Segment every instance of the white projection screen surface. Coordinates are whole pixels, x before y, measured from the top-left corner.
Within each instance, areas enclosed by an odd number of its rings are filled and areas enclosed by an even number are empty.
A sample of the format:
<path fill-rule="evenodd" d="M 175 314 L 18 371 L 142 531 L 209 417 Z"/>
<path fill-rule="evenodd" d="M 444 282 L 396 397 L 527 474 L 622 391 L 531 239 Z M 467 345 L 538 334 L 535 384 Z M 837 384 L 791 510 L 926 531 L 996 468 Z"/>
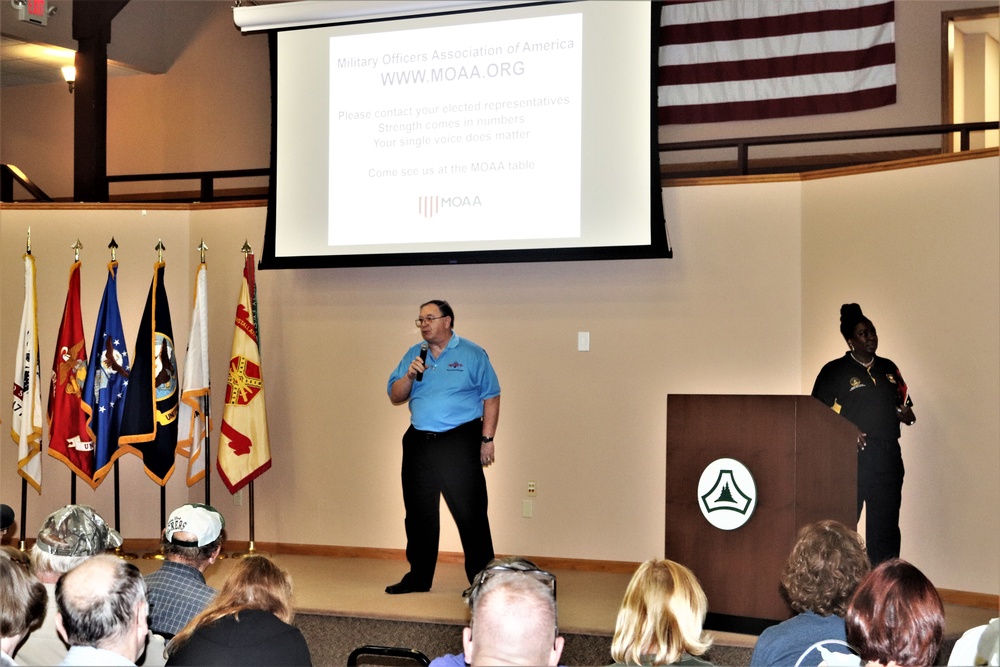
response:
<path fill-rule="evenodd" d="M 364 266 L 671 257 L 662 208 L 656 147 L 653 23 L 651 2 L 580 2 L 520 5 L 278 30 L 271 38 L 274 95 L 271 187 L 262 268 Z"/>

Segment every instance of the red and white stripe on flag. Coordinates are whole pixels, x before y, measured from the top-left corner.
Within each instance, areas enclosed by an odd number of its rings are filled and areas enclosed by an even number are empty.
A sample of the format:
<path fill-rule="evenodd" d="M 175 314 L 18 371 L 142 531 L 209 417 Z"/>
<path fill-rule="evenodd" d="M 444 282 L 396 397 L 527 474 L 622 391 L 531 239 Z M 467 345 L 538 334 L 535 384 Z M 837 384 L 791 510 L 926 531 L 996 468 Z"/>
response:
<path fill-rule="evenodd" d="M 658 67 L 658 116 L 660 125 L 749 120 L 857 111 L 896 103 L 894 0 L 683 0 L 665 2 L 661 10 Z"/>

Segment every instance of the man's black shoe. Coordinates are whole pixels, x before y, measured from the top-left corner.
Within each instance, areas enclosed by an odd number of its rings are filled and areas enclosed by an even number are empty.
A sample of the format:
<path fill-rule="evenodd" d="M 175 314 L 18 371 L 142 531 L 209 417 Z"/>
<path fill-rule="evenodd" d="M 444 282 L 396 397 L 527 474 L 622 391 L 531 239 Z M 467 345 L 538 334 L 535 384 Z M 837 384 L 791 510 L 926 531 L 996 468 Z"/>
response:
<path fill-rule="evenodd" d="M 415 586 L 408 582 L 404 579 L 397 583 L 386 587 L 385 592 L 392 595 L 419 592 L 426 592 L 430 590 L 430 586 Z"/>

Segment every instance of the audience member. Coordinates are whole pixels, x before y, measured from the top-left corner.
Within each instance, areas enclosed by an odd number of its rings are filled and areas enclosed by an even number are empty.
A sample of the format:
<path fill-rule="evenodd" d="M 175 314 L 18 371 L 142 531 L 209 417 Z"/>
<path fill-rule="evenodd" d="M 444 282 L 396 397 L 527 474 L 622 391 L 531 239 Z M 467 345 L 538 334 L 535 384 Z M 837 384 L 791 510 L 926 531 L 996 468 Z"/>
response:
<path fill-rule="evenodd" d="M 167 647 L 168 655 L 167 665 L 234 665 L 256 666 L 279 665 L 311 665 L 310 651 L 300 630 L 291 624 L 294 617 L 291 580 L 286 572 L 263 556 L 249 556 L 238 561 L 213 601 L 170 641 Z"/>
<path fill-rule="evenodd" d="M 89 559 L 60 577 L 56 587 L 56 597 L 58 606 L 57 629 L 70 648 L 60 665 L 134 665 L 145 649 L 148 632 L 148 607 L 144 582 L 140 571 L 132 564 L 109 555 L 101 555 Z"/>
<path fill-rule="evenodd" d="M 150 612 L 150 627 L 153 632 L 170 639 L 207 606 L 217 592 L 205 583 L 204 573 L 207 567 L 215 562 L 221 549 L 223 540 L 224 519 L 213 507 L 199 504 L 186 504 L 175 510 L 170 516 L 161 539 L 162 553 L 165 559 L 160 569 L 145 576 Z"/>
<path fill-rule="evenodd" d="M 869 665 L 904 666 L 933 665 L 943 637 L 944 621 L 944 608 L 937 590 L 921 571 L 908 562 L 898 559 L 891 559 L 880 564 L 860 583 L 851 600 L 845 616 L 847 640 L 859 653 L 863 662 Z"/>
<path fill-rule="evenodd" d="M 710 665 L 699 657 L 710 648 L 711 641 L 702 630 L 707 611 L 707 598 L 695 576 L 687 567 L 669 560 L 651 560 L 641 564 L 630 581 L 617 617 L 615 632 L 612 641 L 611 654 L 616 664 L 647 665 Z"/>
<path fill-rule="evenodd" d="M 861 536 L 838 521 L 826 520 L 806 525 L 802 528 L 786 564 L 782 578 L 782 586 L 791 607 L 798 614 L 792 618 L 767 629 L 760 635 L 751 658 L 751 667 L 761 667 L 799 664 L 812 667 L 819 665 L 824 658 L 814 645 L 826 641 L 842 645 L 847 641 L 843 617 L 857 585 L 870 569 L 870 563 Z"/>
<path fill-rule="evenodd" d="M 553 600 L 556 595 L 556 576 L 542 570 L 530 560 L 515 556 L 501 558 L 495 558 L 490 561 L 485 569 L 481 571 L 474 577 L 472 585 L 463 592 L 463 596 L 470 608 L 470 613 L 474 607 L 484 583 L 495 574 L 509 571 L 530 572 L 532 575 L 551 586 Z M 430 667 L 463 667 L 467 664 L 464 653 L 442 655 L 432 660 Z"/>
<path fill-rule="evenodd" d="M 974 627 L 966 631 L 955 643 L 948 660 L 948 665 L 965 666 L 970 665 L 996 667 L 1000 666 L 1000 618 L 994 618 L 989 623 Z"/>
<path fill-rule="evenodd" d="M 25 665 L 54 665 L 60 662 L 67 653 L 67 648 L 58 635 L 56 628 L 56 584 L 61 576 L 91 557 L 121 545 L 122 541 L 119 534 L 108 527 L 104 521 L 92 508 L 82 505 L 68 505 L 52 513 L 43 523 L 31 552 L 31 561 L 34 574 L 45 587 L 48 595 L 47 613 L 41 627 L 30 635 L 18 652 L 18 661 Z"/>
<path fill-rule="evenodd" d="M 469 596 L 471 611 L 470 625 L 463 630 L 464 660 L 471 665 L 558 665 L 565 639 L 558 635 L 557 612 L 554 575 L 543 571 L 526 559 L 512 558 L 492 561 L 490 565 L 475 577 Z"/>
<path fill-rule="evenodd" d="M 15 520 L 15 515 L 13 509 L 8 505 L 0 503 L 0 542 L 2 542 L 8 530 L 13 524 Z"/>
<path fill-rule="evenodd" d="M 10 547 L 1 547 L 0 552 L 0 666 L 7 667 L 15 665 L 13 657 L 19 644 L 29 632 L 39 626 L 44 618 L 48 599 L 45 588 L 30 571 L 27 563 L 14 555 L 22 553 Z"/>

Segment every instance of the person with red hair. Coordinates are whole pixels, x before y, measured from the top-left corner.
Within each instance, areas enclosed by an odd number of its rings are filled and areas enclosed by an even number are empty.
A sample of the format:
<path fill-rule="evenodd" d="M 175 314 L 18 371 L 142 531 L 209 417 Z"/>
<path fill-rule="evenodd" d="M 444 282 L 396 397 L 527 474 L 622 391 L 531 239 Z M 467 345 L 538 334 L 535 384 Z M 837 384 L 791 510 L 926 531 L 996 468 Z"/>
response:
<path fill-rule="evenodd" d="M 944 610 L 942 601 L 935 587 L 918 568 L 900 558 L 882 562 L 859 584 L 849 605 L 845 619 L 847 640 L 867 665 L 906 666 L 933 665 L 943 637 L 944 623 Z"/>

